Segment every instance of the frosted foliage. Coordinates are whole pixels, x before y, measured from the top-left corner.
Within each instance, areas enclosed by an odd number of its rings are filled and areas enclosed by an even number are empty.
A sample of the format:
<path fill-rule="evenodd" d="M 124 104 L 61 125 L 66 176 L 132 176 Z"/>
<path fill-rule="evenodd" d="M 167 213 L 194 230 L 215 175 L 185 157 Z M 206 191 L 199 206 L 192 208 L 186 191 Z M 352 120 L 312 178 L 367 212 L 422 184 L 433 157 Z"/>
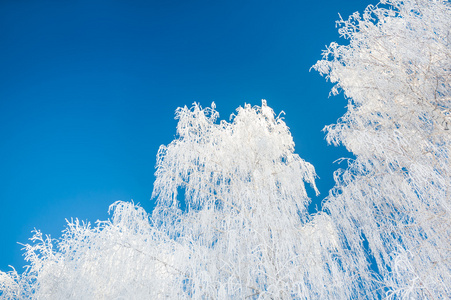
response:
<path fill-rule="evenodd" d="M 236 213 L 244 209 L 251 209 L 256 214 L 263 215 L 274 206 L 283 214 L 288 216 L 295 212 L 300 212 L 304 217 L 308 201 L 303 180 L 312 184 L 314 188 L 314 168 L 294 154 L 294 143 L 288 128 L 281 118 L 275 118 L 272 110 L 263 101 L 263 106 L 253 108 L 248 105 L 239 109 L 231 124 L 225 121 L 215 123 L 219 113 L 210 108 L 203 110 L 196 104 L 191 110 L 186 107 L 177 109 L 178 126 L 177 131 L 179 137 L 169 145 L 160 147 L 157 164 L 156 181 L 154 185 L 154 195 L 160 195 L 159 200 L 169 205 L 176 202 L 177 190 L 180 186 L 185 189 L 185 200 L 191 208 L 219 208 Z"/>
<path fill-rule="evenodd" d="M 335 84 L 332 91 L 335 95 L 341 89 L 349 99 L 348 111 L 336 124 L 326 127 L 328 141 L 336 144 L 342 143 L 358 157 L 349 164 L 348 170 L 336 172 L 336 186 L 329 196 L 325 205 L 337 227 L 342 241 L 349 250 L 359 272 L 368 262 L 362 240 L 367 240 L 369 253 L 375 259 L 381 278 L 377 279 L 382 294 L 395 299 L 451 299 L 451 134 L 451 9 L 449 1 L 435 1 L 415 0 L 399 1 L 393 0 L 368 7 L 362 15 L 356 13 L 347 20 L 340 20 L 340 34 L 350 41 L 348 45 L 331 44 L 324 53 L 324 58 L 313 67 Z M 372 275 L 358 272 L 361 282 L 371 280 Z"/>
<path fill-rule="evenodd" d="M 289 299 L 347 299 L 351 294 L 352 282 L 339 261 L 344 254 L 339 248 L 339 239 L 334 225 L 327 214 L 307 215 L 308 200 L 303 181 L 310 183 L 314 189 L 314 168 L 294 153 L 294 144 L 287 126 L 264 102 L 261 106 L 239 108 L 231 122 L 217 122 L 218 114 L 213 108 L 202 109 L 199 105 L 177 109 L 177 138 L 167 146 L 162 146 L 158 153 L 154 196 L 158 197 L 156 208 L 151 216 L 132 203 L 118 202 L 110 206 L 113 213 L 112 220 L 99 222 L 93 227 L 75 220 L 69 222 L 61 238 L 53 241 L 36 230 L 31 245 L 26 245 L 26 258 L 30 266 L 22 275 L 13 270 L 8 273 L 0 272 L 0 299 L 221 299 Z M 184 190 L 185 209 L 181 209 L 177 192 Z"/>

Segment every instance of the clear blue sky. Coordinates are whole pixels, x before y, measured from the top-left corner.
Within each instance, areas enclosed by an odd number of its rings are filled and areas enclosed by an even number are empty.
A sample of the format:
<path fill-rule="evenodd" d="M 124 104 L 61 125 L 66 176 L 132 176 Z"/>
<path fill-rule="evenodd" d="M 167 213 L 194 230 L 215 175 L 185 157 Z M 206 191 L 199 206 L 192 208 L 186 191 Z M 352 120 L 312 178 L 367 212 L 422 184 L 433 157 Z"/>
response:
<path fill-rule="evenodd" d="M 24 264 L 20 243 L 26 243 L 34 227 L 57 238 L 64 228 L 66 218 L 76 217 L 92 222 L 108 218 L 108 206 L 115 201 L 133 199 L 150 212 L 154 204 L 150 199 L 154 177 L 155 156 L 160 145 L 170 143 L 175 134 L 174 109 L 197 102 L 206 107 L 214 100 L 222 118 L 228 119 L 237 107 L 246 103 L 260 105 L 263 97 L 278 114 L 283 109 L 296 144 L 296 153 L 314 165 L 320 178 L 317 183 L 321 193 L 318 198 L 309 190 L 315 206 L 319 204 L 333 184 L 332 173 L 339 166 L 331 162 L 343 156 L 351 156 L 343 149 L 327 146 L 321 128 L 334 122 L 344 113 L 346 102 L 341 96 L 328 98 L 331 85 L 309 68 L 318 60 L 325 45 L 338 40 L 335 22 L 340 12 L 344 18 L 356 10 L 361 11 L 370 2 L 357 0 L 341 1 L 262 0 L 192 1 L 129 1 L 121 0 L 53 1 L 3 0 L 0 6 L 0 271 L 9 270 L 8 265 L 14 265 L 19 271 Z"/>

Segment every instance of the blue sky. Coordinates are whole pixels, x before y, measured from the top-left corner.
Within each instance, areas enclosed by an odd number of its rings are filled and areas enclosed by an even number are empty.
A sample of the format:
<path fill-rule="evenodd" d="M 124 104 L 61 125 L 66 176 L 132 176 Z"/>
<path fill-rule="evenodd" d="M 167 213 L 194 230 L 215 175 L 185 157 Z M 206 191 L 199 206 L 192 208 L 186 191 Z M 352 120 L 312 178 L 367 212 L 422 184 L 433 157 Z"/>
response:
<path fill-rule="evenodd" d="M 362 11 L 369 2 L 353 0 L 347 1 L 254 0 L 224 1 L 96 1 L 48 1 L 6 0 L 0 3 L 0 270 L 7 271 L 10 264 L 20 270 L 24 263 L 20 243 L 26 243 L 34 227 L 57 238 L 64 228 L 66 218 L 76 217 L 92 222 L 108 218 L 108 206 L 117 200 L 134 200 L 150 212 L 154 202 L 150 200 L 154 178 L 155 156 L 160 145 L 170 143 L 175 134 L 174 109 L 197 102 L 206 107 L 214 100 L 222 118 L 228 119 L 238 106 L 248 103 L 259 106 L 263 97 L 277 114 L 283 110 L 296 144 L 296 153 L 314 165 L 320 178 L 317 182 L 321 195 L 317 197 L 309 190 L 314 206 L 319 204 L 333 185 L 332 172 L 339 167 L 332 161 L 349 154 L 342 148 L 327 146 L 321 128 L 335 122 L 345 111 L 346 102 L 342 96 L 328 98 L 331 85 L 309 68 L 320 58 L 324 46 L 339 39 L 335 24 L 339 12 L 344 18 L 356 10 Z"/>

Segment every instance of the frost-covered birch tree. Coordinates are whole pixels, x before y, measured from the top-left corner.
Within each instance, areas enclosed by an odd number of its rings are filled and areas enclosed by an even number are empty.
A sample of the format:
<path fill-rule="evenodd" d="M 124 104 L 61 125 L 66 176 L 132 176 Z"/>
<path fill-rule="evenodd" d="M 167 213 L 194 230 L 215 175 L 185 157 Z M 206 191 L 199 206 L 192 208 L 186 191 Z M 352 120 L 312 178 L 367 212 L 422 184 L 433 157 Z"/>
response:
<path fill-rule="evenodd" d="M 331 192 L 325 206 L 339 230 L 343 246 L 351 250 L 349 258 L 356 268 L 355 275 L 364 282 L 375 280 L 381 294 L 389 298 L 416 299 L 449 299 L 451 295 L 451 227 L 451 95 L 451 9 L 449 1 L 423 0 L 392 0 L 368 7 L 362 15 L 355 13 L 347 20 L 339 20 L 341 36 L 350 42 L 346 45 L 330 44 L 322 59 L 313 67 L 334 83 L 333 95 L 342 90 L 349 101 L 347 113 L 336 124 L 325 127 L 328 142 L 336 144 L 341 143 L 357 156 L 347 169 L 336 173 L 336 186 Z M 376 261 L 377 276 L 362 271 L 368 263 L 367 254 Z M 369 246 L 364 247 L 365 240 Z"/>
<path fill-rule="evenodd" d="M 323 215 L 309 216 L 307 212 L 308 199 L 303 181 L 310 183 L 316 189 L 314 182 L 315 173 L 313 167 L 294 153 L 294 143 L 286 125 L 280 117 L 275 118 L 273 110 L 263 102 L 261 107 L 246 106 L 238 109 L 231 122 L 216 122 L 217 114 L 214 108 L 202 110 L 196 104 L 192 109 L 182 108 L 177 111 L 179 122 L 177 129 L 179 137 L 166 147 L 161 147 L 158 156 L 157 169 L 154 193 L 159 196 L 159 205 L 153 214 L 155 220 L 171 220 L 169 226 L 174 239 L 185 246 L 189 259 L 183 269 L 187 276 L 180 288 L 189 296 L 215 298 L 244 298 L 248 297 L 275 298 L 290 298 L 295 297 L 309 299 L 317 297 L 334 298 L 347 295 L 338 286 L 343 285 L 340 269 L 333 257 L 336 251 L 334 231 L 327 217 Z M 180 212 L 177 196 L 180 189 L 184 190 L 184 199 L 188 208 L 186 213 Z"/>

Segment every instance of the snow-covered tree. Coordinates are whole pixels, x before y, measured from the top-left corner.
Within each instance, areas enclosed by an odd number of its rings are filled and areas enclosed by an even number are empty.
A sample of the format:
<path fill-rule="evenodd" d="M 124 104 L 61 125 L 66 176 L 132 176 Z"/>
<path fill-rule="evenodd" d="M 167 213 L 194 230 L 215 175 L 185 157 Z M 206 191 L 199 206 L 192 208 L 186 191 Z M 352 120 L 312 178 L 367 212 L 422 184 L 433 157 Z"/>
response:
<path fill-rule="evenodd" d="M 122 202 L 116 202 L 109 208 L 115 211 L 110 221 L 99 222 L 93 227 L 88 223 L 81 223 L 77 220 L 68 221 L 68 225 L 60 239 L 54 240 L 44 236 L 40 231 L 36 231 L 32 239 L 32 245 L 26 245 L 26 259 L 30 265 L 23 274 L 19 274 L 14 270 L 8 273 L 0 273 L 0 298 L 5 299 L 162 299 L 172 291 L 171 282 L 179 271 L 174 267 L 177 263 L 173 244 L 168 242 L 149 221 L 148 214 L 141 208 L 130 203 Z"/>
<path fill-rule="evenodd" d="M 154 187 L 154 193 L 159 195 L 159 204 L 154 213 L 154 220 L 170 221 L 167 231 L 190 254 L 183 269 L 187 276 L 180 288 L 187 295 L 195 297 L 222 298 L 241 298 L 255 296 L 266 298 L 290 298 L 295 296 L 307 299 L 318 297 L 333 298 L 346 296 L 338 286 L 343 285 L 339 266 L 334 259 L 335 243 L 334 231 L 326 215 L 309 216 L 307 210 L 309 200 L 304 187 L 303 180 L 312 184 L 314 189 L 314 168 L 294 153 L 294 143 L 287 127 L 281 118 L 276 117 L 263 99 L 262 107 L 247 106 L 238 109 L 231 123 L 223 121 L 216 123 L 218 115 L 214 108 L 203 110 L 196 105 L 191 109 L 184 107 L 177 111 L 178 122 L 177 132 L 179 137 L 168 146 L 159 148 L 157 178 Z M 188 208 L 186 213 L 182 213 L 178 207 L 177 194 L 180 189 L 184 189 L 184 199 Z"/>
<path fill-rule="evenodd" d="M 451 227 L 451 121 L 451 9 L 449 1 L 426 0 L 382 1 L 378 6 L 369 6 L 362 15 L 355 13 L 347 20 L 339 20 L 341 36 L 349 40 L 349 45 L 331 44 L 324 53 L 324 58 L 313 67 L 335 84 L 332 92 L 336 95 L 341 89 L 349 100 L 348 111 L 336 124 L 326 127 L 328 141 L 335 144 L 343 143 L 357 158 L 350 162 L 348 169 L 336 174 L 336 186 L 328 197 L 325 207 L 338 227 L 343 246 L 350 249 L 350 264 L 355 263 L 355 275 L 363 282 L 371 280 L 372 275 L 362 271 L 368 263 L 366 249 L 370 258 L 375 259 L 378 276 L 372 279 L 383 281 L 377 284 L 381 293 L 393 298 L 399 296 L 403 299 L 449 299 L 451 295 Z M 364 247 L 364 240 L 369 244 Z"/>

